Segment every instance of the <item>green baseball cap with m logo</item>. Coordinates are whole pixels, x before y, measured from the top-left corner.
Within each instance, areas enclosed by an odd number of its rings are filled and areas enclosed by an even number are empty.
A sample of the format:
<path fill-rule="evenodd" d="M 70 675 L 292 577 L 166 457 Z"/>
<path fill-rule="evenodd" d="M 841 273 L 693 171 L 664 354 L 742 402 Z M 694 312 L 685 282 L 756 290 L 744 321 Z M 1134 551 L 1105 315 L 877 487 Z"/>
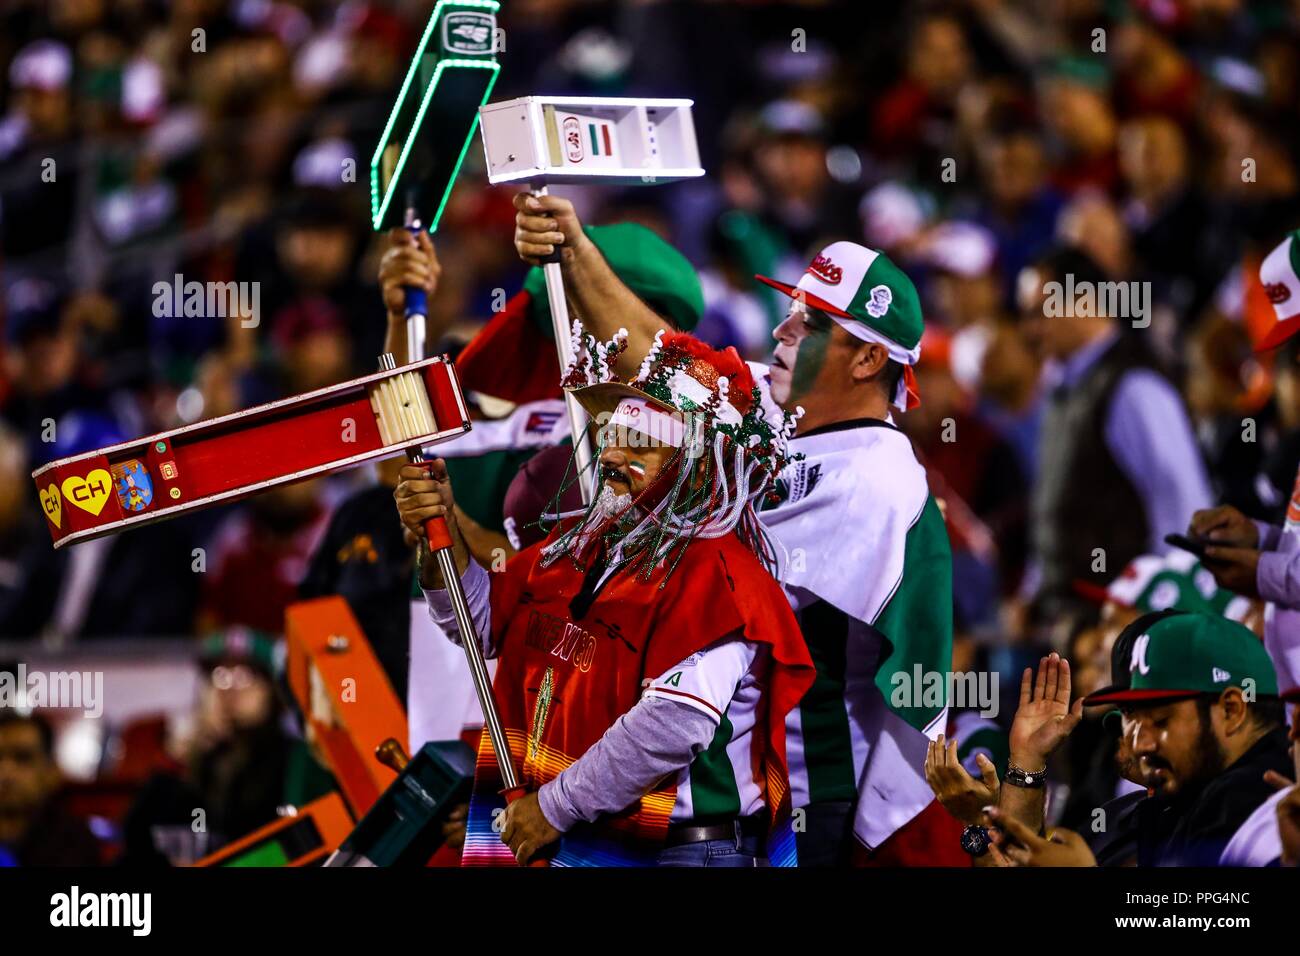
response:
<path fill-rule="evenodd" d="M 1084 698 L 1085 706 L 1153 703 L 1208 694 L 1218 694 L 1230 687 L 1238 687 L 1258 698 L 1279 695 L 1275 669 L 1259 638 L 1243 625 L 1214 614 L 1199 612 L 1165 614 L 1147 615 L 1133 622 L 1116 641 L 1130 646 L 1127 674 L 1112 672 L 1113 684 Z M 1121 664 L 1115 660 L 1113 670 Z"/>

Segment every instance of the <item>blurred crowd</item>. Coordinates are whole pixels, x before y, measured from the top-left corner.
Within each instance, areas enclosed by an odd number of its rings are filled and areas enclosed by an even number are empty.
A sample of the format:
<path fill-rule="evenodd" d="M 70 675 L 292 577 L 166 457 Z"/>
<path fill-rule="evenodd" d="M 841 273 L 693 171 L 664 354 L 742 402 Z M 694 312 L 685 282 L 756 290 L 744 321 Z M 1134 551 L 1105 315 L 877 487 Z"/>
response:
<path fill-rule="evenodd" d="M 1052 650 L 1074 661 L 1076 693 L 1107 685 L 1116 636 L 1138 613 L 1188 603 L 1226 609 L 1234 594 L 1163 542 L 1211 504 L 1230 504 L 1253 519 L 1282 524 L 1300 460 L 1300 354 L 1256 352 L 1275 315 L 1257 275 L 1262 257 L 1300 223 L 1300 3 L 1229 0 L 959 0 L 909 3 L 892 16 L 856 3 L 504 1 L 499 99 L 528 94 L 691 96 L 706 177 L 650 189 L 586 188 L 569 193 L 588 223 L 639 222 L 663 236 L 696 266 L 705 296 L 698 336 L 762 361 L 787 304 L 753 274 L 795 277 L 824 243 L 844 237 L 887 252 L 920 289 L 927 327 L 918 374 L 922 405 L 899 419 L 925 461 L 954 545 L 955 670 L 1000 672 L 1007 720 L 969 722 L 962 739 L 989 732 L 962 756 L 1004 753 L 1021 668 Z M 368 224 L 368 161 L 432 2 L 424 0 L 8 0 L 0 45 L 0 641 L 56 649 L 98 639 L 278 633 L 339 503 L 375 478 L 366 470 L 279 489 L 248 501 L 54 553 L 27 475 L 41 463 L 372 372 L 386 329 L 377 271 L 384 246 Z M 488 188 L 475 144 L 434 239 L 442 269 L 428 319 L 434 348 L 454 354 L 520 285 L 527 270 L 514 251 L 511 191 Z M 1097 398 L 1101 411 L 1073 421 L 1051 403 L 1096 330 L 1044 319 L 1039 290 L 1023 288 L 1026 267 L 1039 278 L 1141 283 L 1150 293 L 1140 314 L 1098 318 L 1140 358 L 1150 378 Z M 154 284 L 185 280 L 259 282 L 258 316 L 159 316 Z M 1105 748 L 1086 741 L 1065 756 L 1056 818 L 1075 826 L 1122 784 Z M 1061 429 L 1096 430 L 1133 492 L 1122 502 L 1106 494 L 1111 474 L 1071 473 Z M 273 694 L 257 707 L 240 760 L 293 760 Z M 270 685 L 275 668 L 245 653 L 204 663 L 204 688 L 224 666 Z M 37 757 L 51 753 L 47 732 L 0 725 L 0 749 L 11 736 Z M 1097 489 L 1070 514 L 1050 510 L 1046 485 L 1073 496 L 1072 480 Z M 1059 542 L 1083 524 L 1103 557 L 1084 565 Z M 1231 614 L 1262 634 L 1264 602 L 1247 594 Z M 229 811 L 231 837 L 283 798 L 277 789 L 250 812 Z M 217 770 L 184 783 L 229 792 L 231 775 Z M 1161 574 L 1180 595 L 1152 595 Z M 216 720 L 216 739 L 243 724 Z"/>

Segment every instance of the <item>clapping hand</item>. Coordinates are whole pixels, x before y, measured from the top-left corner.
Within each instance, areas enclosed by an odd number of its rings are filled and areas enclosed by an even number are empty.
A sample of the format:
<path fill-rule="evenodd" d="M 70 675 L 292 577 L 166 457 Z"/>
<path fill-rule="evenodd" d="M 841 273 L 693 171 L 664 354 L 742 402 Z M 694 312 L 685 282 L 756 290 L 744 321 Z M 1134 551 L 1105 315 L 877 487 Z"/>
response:
<path fill-rule="evenodd" d="M 980 768 L 982 779 L 978 780 L 966 771 L 958 758 L 956 740 L 948 741 L 945 747 L 945 735 L 939 735 L 938 739 L 929 743 L 924 768 L 926 778 L 940 804 L 953 816 L 964 824 L 971 825 L 980 823 L 984 807 L 997 802 L 1000 786 L 994 764 L 983 754 L 977 755 L 976 760 Z"/>

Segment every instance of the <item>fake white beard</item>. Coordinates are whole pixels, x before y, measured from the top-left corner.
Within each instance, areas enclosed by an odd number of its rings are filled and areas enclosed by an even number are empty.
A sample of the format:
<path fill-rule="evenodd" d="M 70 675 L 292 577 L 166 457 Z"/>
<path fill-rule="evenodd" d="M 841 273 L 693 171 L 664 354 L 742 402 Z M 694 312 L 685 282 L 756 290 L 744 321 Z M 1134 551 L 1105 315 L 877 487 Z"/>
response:
<path fill-rule="evenodd" d="M 631 493 L 617 494 L 608 483 L 602 483 L 599 493 L 593 507 L 592 515 L 593 523 L 599 523 L 610 519 L 619 518 L 621 523 L 625 525 L 634 522 L 638 518 L 641 508 L 632 508 L 633 497 Z"/>
<path fill-rule="evenodd" d="M 581 553 L 595 536 L 613 531 L 617 538 L 636 528 L 644 516 L 644 509 L 633 505 L 632 493 L 618 494 L 606 483 L 602 483 L 596 498 L 581 524 L 542 550 L 542 567 L 548 566 L 565 553 Z"/>

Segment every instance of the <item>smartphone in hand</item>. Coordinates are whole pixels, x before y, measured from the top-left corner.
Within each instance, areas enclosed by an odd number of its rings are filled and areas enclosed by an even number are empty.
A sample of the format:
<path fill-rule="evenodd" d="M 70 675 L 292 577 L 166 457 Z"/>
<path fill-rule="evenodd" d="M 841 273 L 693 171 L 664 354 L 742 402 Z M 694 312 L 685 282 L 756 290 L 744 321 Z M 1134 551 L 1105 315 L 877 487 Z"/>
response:
<path fill-rule="evenodd" d="M 1189 552 L 1204 560 L 1206 547 L 1213 543 L 1206 539 L 1195 538 L 1175 533 L 1165 535 L 1164 540 L 1167 544 Z"/>

